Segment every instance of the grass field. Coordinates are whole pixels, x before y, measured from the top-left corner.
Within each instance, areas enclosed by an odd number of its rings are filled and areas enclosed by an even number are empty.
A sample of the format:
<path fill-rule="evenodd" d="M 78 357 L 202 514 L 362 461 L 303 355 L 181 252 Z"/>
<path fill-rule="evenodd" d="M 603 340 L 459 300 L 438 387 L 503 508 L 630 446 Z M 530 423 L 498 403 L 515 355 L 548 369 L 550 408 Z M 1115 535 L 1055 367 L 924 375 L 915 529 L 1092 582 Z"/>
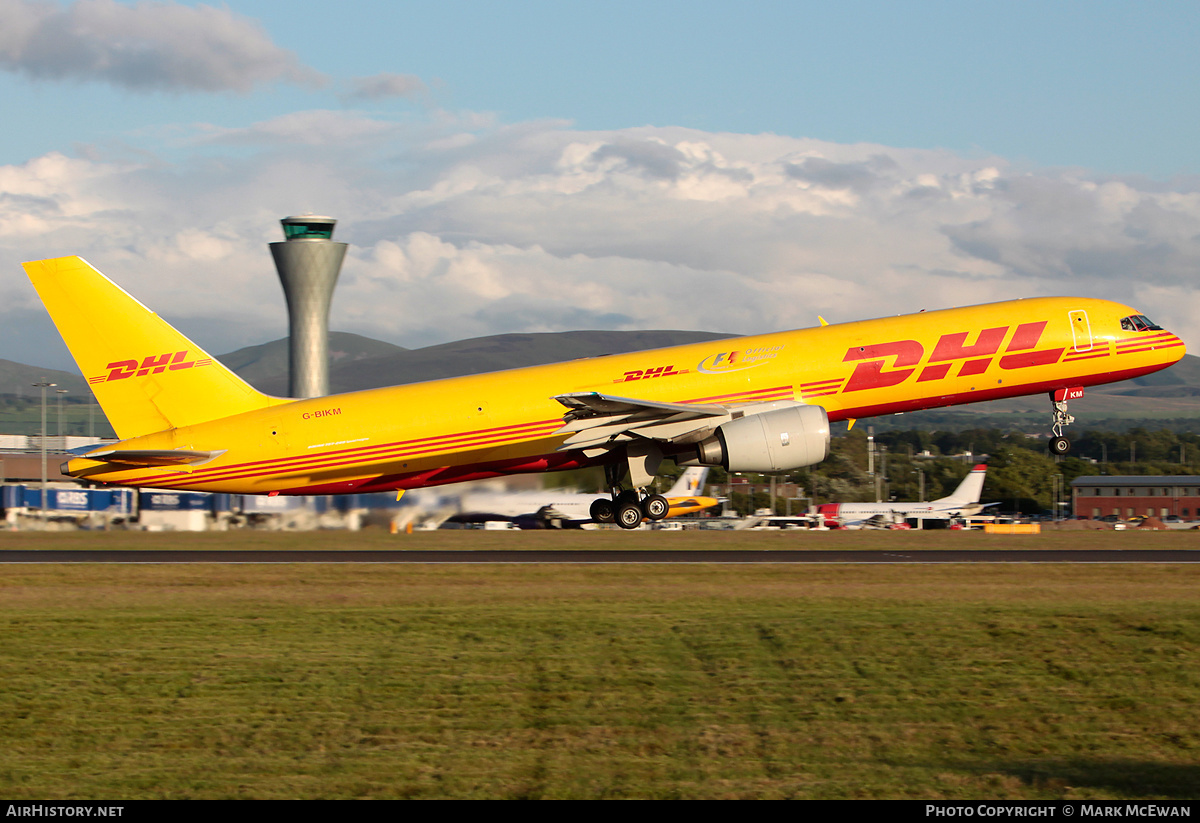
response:
<path fill-rule="evenodd" d="M 858 550 L 1053 549 L 1200 549 L 1200 531 L 1186 530 L 1158 531 L 1149 530 L 1045 531 L 1039 535 L 987 535 L 980 531 L 875 531 L 843 530 L 823 531 L 785 530 L 751 531 L 624 531 L 619 529 L 550 531 L 438 531 L 391 535 L 381 527 L 354 531 L 306 531 L 156 532 L 122 531 L 0 532 L 0 549 L 233 550 L 237 549 L 352 550 L 502 550 L 660 550 L 664 549 L 761 550 Z"/>
<path fill-rule="evenodd" d="M 1200 788 L 1200 567 L 1180 565 L 898 566 L 694 566 L 102 565 L 0 566 L 0 795 L 11 799 L 507 797 L 860 798 L 1196 798 Z M 146 535 L 114 534 L 3 534 L 0 548 L 126 547 L 239 548 L 552 547 L 547 535 L 473 534 L 394 536 L 376 533 Z M 968 545 L 1093 546 L 1192 547 L 1195 535 L 1111 533 L 1021 536 L 875 534 L 872 547 L 921 546 L 965 536 Z M 724 548 L 794 547 L 819 536 L 710 534 Z M 689 535 L 570 535 L 608 549 Z"/>

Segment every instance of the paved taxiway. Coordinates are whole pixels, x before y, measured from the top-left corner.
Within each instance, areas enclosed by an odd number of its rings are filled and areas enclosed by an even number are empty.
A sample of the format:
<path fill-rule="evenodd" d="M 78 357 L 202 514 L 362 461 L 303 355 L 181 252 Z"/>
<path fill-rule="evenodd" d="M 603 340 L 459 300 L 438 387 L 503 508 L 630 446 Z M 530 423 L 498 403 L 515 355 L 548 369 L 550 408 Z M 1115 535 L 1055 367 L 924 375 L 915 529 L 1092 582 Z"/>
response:
<path fill-rule="evenodd" d="M 231 564 L 242 563 L 415 563 L 438 564 L 601 564 L 696 563 L 727 564 L 883 564 L 1020 563 L 1200 563 L 1200 550 L 969 550 L 913 551 L 831 550 L 793 551 L 652 550 L 636 551 L 608 550 L 577 551 L 467 550 L 421 551 L 227 550 L 0 550 L 0 563 L 142 563 L 165 564 L 207 563 Z"/>

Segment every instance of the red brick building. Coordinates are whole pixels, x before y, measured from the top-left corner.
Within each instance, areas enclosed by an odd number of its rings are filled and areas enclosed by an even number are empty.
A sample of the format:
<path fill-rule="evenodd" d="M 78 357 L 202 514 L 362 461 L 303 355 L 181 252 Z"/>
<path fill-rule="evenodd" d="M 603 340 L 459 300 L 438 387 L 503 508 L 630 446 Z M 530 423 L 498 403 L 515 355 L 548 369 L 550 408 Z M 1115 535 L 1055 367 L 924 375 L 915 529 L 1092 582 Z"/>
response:
<path fill-rule="evenodd" d="M 1081 476 L 1072 481 L 1073 512 L 1078 517 L 1095 519 L 1114 514 L 1125 520 L 1136 515 L 1149 515 L 1161 518 L 1172 514 L 1186 520 L 1200 519 L 1200 476 Z"/>

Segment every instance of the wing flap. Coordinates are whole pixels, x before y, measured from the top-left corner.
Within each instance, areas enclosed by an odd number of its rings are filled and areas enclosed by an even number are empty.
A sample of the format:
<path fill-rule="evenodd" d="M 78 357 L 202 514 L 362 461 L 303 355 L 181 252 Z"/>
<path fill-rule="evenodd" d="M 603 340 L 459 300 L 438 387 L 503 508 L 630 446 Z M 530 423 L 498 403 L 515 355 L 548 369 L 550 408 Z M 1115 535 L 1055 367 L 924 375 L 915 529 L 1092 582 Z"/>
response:
<path fill-rule="evenodd" d="M 659 417 L 669 414 L 684 414 L 692 417 L 719 416 L 728 413 L 724 406 L 705 404 L 685 404 L 650 401 L 606 395 L 595 392 L 579 392 L 555 396 L 554 399 L 570 410 L 563 416 L 568 422 L 605 415 L 649 413 Z"/>

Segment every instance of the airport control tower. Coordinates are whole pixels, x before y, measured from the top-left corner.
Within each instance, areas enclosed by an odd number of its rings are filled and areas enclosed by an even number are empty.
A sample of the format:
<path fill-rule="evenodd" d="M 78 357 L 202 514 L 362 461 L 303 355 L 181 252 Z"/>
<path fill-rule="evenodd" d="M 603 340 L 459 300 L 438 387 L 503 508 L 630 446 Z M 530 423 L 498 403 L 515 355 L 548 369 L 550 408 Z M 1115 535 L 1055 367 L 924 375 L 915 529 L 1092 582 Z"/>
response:
<path fill-rule="evenodd" d="M 281 222 L 286 240 L 269 244 L 288 303 L 290 329 L 289 368 L 289 395 L 298 398 L 318 397 L 329 393 L 328 316 L 333 292 L 348 244 L 331 241 L 336 219 L 324 216 L 304 215 L 283 218 Z"/>

